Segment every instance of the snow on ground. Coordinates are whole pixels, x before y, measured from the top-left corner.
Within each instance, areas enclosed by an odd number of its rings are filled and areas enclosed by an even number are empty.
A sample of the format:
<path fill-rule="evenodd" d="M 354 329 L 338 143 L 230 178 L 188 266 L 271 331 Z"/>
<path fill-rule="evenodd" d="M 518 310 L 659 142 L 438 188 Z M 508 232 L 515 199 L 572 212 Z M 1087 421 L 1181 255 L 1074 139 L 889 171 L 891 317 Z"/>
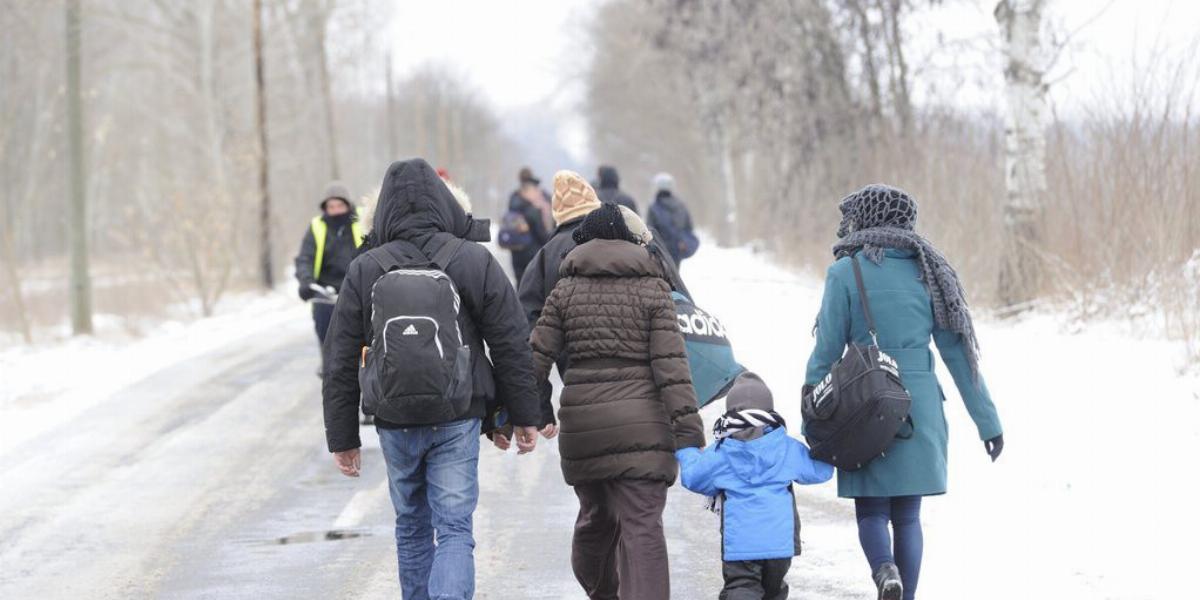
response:
<path fill-rule="evenodd" d="M 1200 535 L 1200 521 L 1193 517 L 1198 477 L 1191 458 L 1200 444 L 1200 377 L 1179 375 L 1180 344 L 1132 336 L 1119 324 L 1088 325 L 1073 334 L 1055 314 L 1039 314 L 1014 322 L 978 317 L 985 375 L 1005 427 L 1006 450 L 998 462 L 991 464 L 947 373 L 938 366 L 948 394 L 946 410 L 951 433 L 949 494 L 925 501 L 925 560 L 919 592 L 926 598 L 1162 598 L 1191 590 L 1189 544 Z M 709 245 L 683 266 L 683 275 L 700 306 L 722 318 L 741 362 L 762 375 L 775 393 L 777 407 L 791 423 L 799 422 L 800 391 L 812 342 L 810 332 L 820 301 L 821 281 L 769 265 L 766 258 L 747 249 L 719 250 Z M 805 527 L 806 555 L 792 568 L 792 582 L 802 592 L 804 563 L 833 556 L 832 568 L 844 571 L 846 585 L 863 589 L 868 570 L 857 545 L 850 500 L 837 500 L 835 484 L 800 489 L 799 504 L 843 503 L 846 524 Z M 709 423 L 723 408 L 703 410 Z"/>
<path fill-rule="evenodd" d="M 0 453 L 85 410 L 114 392 L 166 367 L 230 344 L 251 335 L 269 335 L 272 328 L 304 318 L 307 310 L 293 295 L 278 292 L 266 295 L 248 293 L 230 295 L 222 300 L 214 317 L 190 321 L 167 321 L 157 325 L 148 336 L 132 339 L 113 328 L 104 328 L 105 316 L 98 315 L 97 322 L 102 333 L 95 337 L 70 338 L 65 341 L 29 347 L 17 344 L 0 353 Z"/>
<path fill-rule="evenodd" d="M 1200 378 L 1179 375 L 1180 346 L 1131 334 L 1118 324 L 1068 325 L 1052 314 L 1038 314 L 1016 321 L 979 320 L 984 372 L 1004 422 L 1007 447 L 999 462 L 991 464 L 947 376 L 947 414 L 951 432 L 950 494 L 925 501 L 926 553 L 920 592 L 924 598 L 1164 598 L 1190 592 L 1190 542 L 1200 536 L 1200 521 L 1192 516 L 1197 478 L 1190 458 L 1200 439 Z M 244 528 L 311 527 L 307 520 L 341 522 L 350 506 L 329 490 L 354 491 L 326 467 L 317 409 L 308 407 L 317 383 L 302 376 L 316 363 L 305 306 L 282 294 L 229 297 L 216 317 L 188 323 L 166 323 L 144 338 L 131 341 L 105 337 L 0 351 L 0 454 L 17 460 L 18 467 L 4 467 L 4 487 L 25 516 L 13 521 L 22 553 L 55 551 L 40 544 L 91 519 L 138 523 L 133 513 L 175 493 L 173 471 L 202 483 L 229 472 L 236 458 L 205 450 L 218 430 L 231 442 L 251 443 L 260 462 L 293 462 L 331 481 L 259 481 L 259 497 L 212 487 L 203 510 L 245 513 Z M 799 400 L 821 281 L 771 265 L 767 257 L 747 249 L 721 250 L 708 244 L 682 268 L 699 305 L 723 319 L 742 362 L 762 375 L 775 392 L 777 406 L 792 423 L 799 422 Z M 574 500 L 559 478 L 554 441 L 530 457 L 498 455 L 486 447 L 483 507 L 478 520 L 481 597 L 512 568 L 526 568 L 518 533 L 544 529 L 558 568 L 538 572 L 539 597 L 580 598 L 565 560 Z M 792 567 L 793 597 L 828 598 L 872 597 L 867 568 L 858 548 L 851 501 L 838 499 L 833 484 L 798 488 L 806 553 Z M 163 444 L 189 440 L 187 448 L 133 455 L 94 447 L 107 432 L 95 431 L 40 448 L 48 462 L 29 460 L 21 442 L 51 439 L 82 427 L 112 427 L 123 421 L 114 411 L 136 412 L 153 425 L 154 398 L 141 397 L 158 389 L 175 412 L 200 398 L 232 406 L 181 426 L 158 423 L 172 432 Z M 701 500 L 676 487 L 671 493 L 666 520 L 674 576 L 692 578 L 678 590 L 716 589 L 719 572 L 713 568 L 717 519 L 696 509 Z M 381 597 L 394 586 L 386 540 L 375 538 L 381 546 L 339 546 L 374 558 L 364 567 Z M 286 444 L 268 443 L 256 423 L 241 427 L 238 420 L 266 416 L 281 422 L 306 416 Z M 123 511 L 95 501 L 128 498 L 127 478 L 144 488 L 163 487 L 142 504 Z M 368 486 L 369 519 L 387 535 L 386 495 L 373 479 Z M 213 585 L 181 554 L 178 572 L 201 598 Z M 245 566 L 240 576 L 265 586 L 279 579 L 270 562 Z M 543 501 L 515 514 L 496 496 L 507 491 Z M 269 502 L 283 503 L 276 517 L 257 517 L 239 504 Z M 220 565 L 239 562 L 228 547 L 214 540 L 209 547 Z M 326 577 L 305 567 L 312 555 L 295 555 L 292 573 Z M 299 506 L 288 505 L 292 485 L 309 491 Z M 97 545 L 110 539 L 89 527 L 78 533 Z M 46 473 L 44 464 L 69 464 L 67 473 Z M 702 412 L 710 424 L 723 408 L 718 404 Z M 46 508 L 21 504 L 19 496 L 32 496 Z M 251 418 L 264 401 L 277 408 Z M 308 505 L 330 504 L 331 516 Z M 14 492 L 31 481 L 45 487 Z M 127 460 L 136 460 L 137 469 L 118 469 Z M 286 480 L 292 471 L 277 470 L 275 479 Z M 116 444 L 127 431 L 108 432 Z M 533 477 L 537 485 L 510 484 Z M 108 400 L 105 411 L 88 410 Z"/>

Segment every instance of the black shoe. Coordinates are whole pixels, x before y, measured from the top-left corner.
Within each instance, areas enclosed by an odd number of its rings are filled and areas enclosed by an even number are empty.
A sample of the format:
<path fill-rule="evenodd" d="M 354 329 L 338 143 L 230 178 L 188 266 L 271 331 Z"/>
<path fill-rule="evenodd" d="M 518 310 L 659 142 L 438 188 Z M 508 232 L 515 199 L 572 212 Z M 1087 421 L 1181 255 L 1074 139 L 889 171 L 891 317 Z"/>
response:
<path fill-rule="evenodd" d="M 885 563 L 874 573 L 873 578 L 878 589 L 878 600 L 901 600 L 903 593 L 903 588 L 900 576 L 896 565 L 892 563 Z"/>

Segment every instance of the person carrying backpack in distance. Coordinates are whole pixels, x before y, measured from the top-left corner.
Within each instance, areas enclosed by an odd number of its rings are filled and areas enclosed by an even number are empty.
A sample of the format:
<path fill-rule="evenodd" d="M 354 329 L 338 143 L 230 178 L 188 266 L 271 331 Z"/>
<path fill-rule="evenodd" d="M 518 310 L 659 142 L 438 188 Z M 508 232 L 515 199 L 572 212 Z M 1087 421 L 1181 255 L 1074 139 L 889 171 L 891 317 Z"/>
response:
<path fill-rule="evenodd" d="M 681 265 L 682 261 L 694 255 L 699 246 L 699 240 L 694 232 L 692 217 L 683 201 L 673 194 L 675 183 L 672 176 L 666 173 L 660 173 L 654 176 L 655 197 L 649 209 L 646 222 L 655 233 L 655 237 L 661 240 L 671 254 L 672 259 L 676 265 Z"/>
<path fill-rule="evenodd" d="M 342 474 L 357 477 L 362 466 L 357 415 L 360 397 L 365 411 L 374 414 L 396 517 L 396 542 L 400 584 L 405 600 L 472 598 L 475 585 L 472 520 L 479 493 L 477 470 L 481 421 L 493 402 L 506 406 L 521 453 L 533 451 L 543 414 L 533 380 L 527 326 L 510 281 L 489 251 L 476 241 L 488 240 L 487 223 L 474 221 L 424 159 L 393 162 L 383 180 L 365 252 L 350 264 L 326 339 L 328 366 L 323 388 L 326 441 Z"/>
<path fill-rule="evenodd" d="M 809 458 L 808 447 L 788 435 L 784 419 L 775 412 L 771 391 L 755 373 L 743 372 L 735 381 L 726 398 L 727 411 L 714 425 L 715 444 L 708 449 L 686 448 L 675 452 L 680 464 L 682 485 L 689 490 L 713 498 L 713 510 L 720 513 L 721 525 L 724 587 L 719 596 L 720 600 L 786 600 L 790 592 L 785 579 L 793 557 L 800 555 L 800 521 L 796 510 L 792 483 L 819 484 L 832 478 L 833 466 Z"/>
<path fill-rule="evenodd" d="M 502 219 L 497 242 L 500 247 L 510 251 L 515 282 L 520 282 L 527 266 L 543 245 L 550 239 L 553 228 L 553 221 L 550 197 L 540 186 L 540 179 L 534 176 L 530 168 L 524 166 L 519 173 L 519 187 L 510 196 L 508 209 Z"/>
<path fill-rule="evenodd" d="M 911 399 L 910 430 L 896 436 L 883 454 L 854 470 L 837 469 L 838 496 L 854 499 L 860 539 L 881 599 L 914 599 L 924 547 L 919 515 L 922 497 L 947 492 L 947 432 L 943 391 L 934 373 L 934 359 L 929 347 L 931 338 L 954 381 L 990 457 L 994 462 L 1003 448 L 1002 426 L 979 368 L 979 347 L 961 281 L 942 253 L 915 231 L 918 203 L 901 189 L 875 183 L 847 196 L 839 203 L 842 219 L 833 251 L 837 259 L 827 272 L 824 294 L 815 329 L 816 344 L 807 366 L 805 396 L 811 398 L 813 387 L 825 380 L 849 346 L 869 347 L 889 357 Z M 859 292 L 856 265 L 865 295 Z M 889 522 L 894 532 L 894 542 L 888 528 Z"/>
<path fill-rule="evenodd" d="M 328 184 L 320 202 L 321 214 L 312 219 L 302 241 L 300 249 L 295 261 L 295 276 L 299 285 L 298 293 L 301 299 L 312 303 L 312 315 L 319 344 L 322 348 L 322 366 L 317 375 L 323 375 L 324 354 L 323 346 L 338 293 L 350 262 L 356 257 L 363 240 L 363 230 L 356 211 L 350 200 L 350 193 L 343 183 L 334 180 Z"/>
<path fill-rule="evenodd" d="M 664 600 L 670 597 L 667 550 L 661 522 L 668 486 L 674 482 L 678 466 L 673 453 L 678 449 L 705 445 L 682 337 L 663 268 L 626 224 L 619 206 L 605 203 L 587 215 L 573 235 L 578 246 L 568 254 L 561 267 L 562 276 L 548 299 L 531 337 L 537 382 L 546 387 L 551 366 L 566 352 L 568 362 L 559 414 L 561 467 L 566 483 L 574 488 L 580 504 L 573 537 L 571 562 L 575 576 L 590 599 Z"/>

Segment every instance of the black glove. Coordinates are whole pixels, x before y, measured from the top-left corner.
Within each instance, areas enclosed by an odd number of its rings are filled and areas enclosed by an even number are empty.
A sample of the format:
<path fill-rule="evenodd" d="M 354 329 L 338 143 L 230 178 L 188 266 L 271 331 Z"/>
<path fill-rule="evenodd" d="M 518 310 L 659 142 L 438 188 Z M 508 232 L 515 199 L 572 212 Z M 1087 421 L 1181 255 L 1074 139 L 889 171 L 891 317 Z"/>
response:
<path fill-rule="evenodd" d="M 310 286 L 311 282 L 300 282 L 299 291 L 298 289 L 299 296 L 303 301 L 307 301 L 315 297 L 316 293 Z"/>
<path fill-rule="evenodd" d="M 1003 435 L 1001 434 L 984 442 L 985 448 L 991 459 L 994 463 L 1000 455 L 1004 447 Z"/>

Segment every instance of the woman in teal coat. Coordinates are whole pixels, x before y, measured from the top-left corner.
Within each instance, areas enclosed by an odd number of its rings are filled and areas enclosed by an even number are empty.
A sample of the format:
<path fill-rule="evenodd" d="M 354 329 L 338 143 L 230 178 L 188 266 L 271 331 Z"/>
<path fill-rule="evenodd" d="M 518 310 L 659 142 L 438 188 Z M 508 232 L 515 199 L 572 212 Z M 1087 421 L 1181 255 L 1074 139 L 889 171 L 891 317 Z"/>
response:
<path fill-rule="evenodd" d="M 978 366 L 978 346 L 962 287 L 954 270 L 929 242 L 915 232 L 917 204 L 906 192 L 885 185 L 870 185 L 843 199 L 839 206 L 843 217 L 834 251 L 837 261 L 828 269 L 823 298 L 815 332 L 816 345 L 807 366 L 806 389 L 822 380 L 850 343 L 871 344 L 850 260 L 859 260 L 882 350 L 899 363 L 903 383 L 912 396 L 913 436 L 895 440 L 885 454 L 858 471 L 837 470 L 840 497 L 855 499 L 860 541 L 882 598 L 910 600 L 915 597 L 923 546 L 919 515 L 921 497 L 946 493 L 948 428 L 943 409 L 945 396 L 935 375 L 931 339 L 952 376 L 992 460 L 997 459 L 1003 446 L 1001 424 Z M 895 533 L 894 548 L 888 529 L 889 521 Z"/>

